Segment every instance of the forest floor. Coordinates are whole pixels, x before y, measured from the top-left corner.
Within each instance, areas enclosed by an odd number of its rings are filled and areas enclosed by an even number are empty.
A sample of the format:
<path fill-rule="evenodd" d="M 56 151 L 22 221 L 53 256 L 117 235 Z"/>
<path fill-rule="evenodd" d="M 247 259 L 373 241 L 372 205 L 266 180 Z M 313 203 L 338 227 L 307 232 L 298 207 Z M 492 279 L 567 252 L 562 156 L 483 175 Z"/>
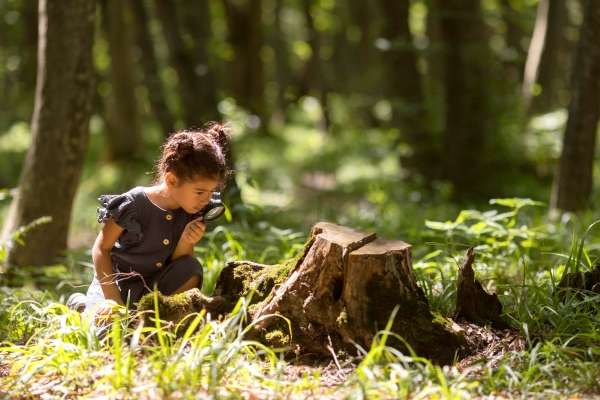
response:
<path fill-rule="evenodd" d="M 20 269 L 12 278 L 12 286 L 0 286 L 0 397 L 25 399 L 82 398 L 251 398 L 256 399 L 287 398 L 433 398 L 442 399 L 491 398 L 600 398 L 600 296 L 596 292 L 562 298 L 555 293 L 561 275 L 576 265 L 587 271 L 595 264 L 595 236 L 591 225 L 582 234 L 571 236 L 572 248 L 564 253 L 565 233 L 559 225 L 536 219 L 521 210 L 531 201 L 520 199 L 496 200 L 497 205 L 510 208 L 508 212 L 467 210 L 460 212 L 456 219 L 443 222 L 427 221 L 432 247 L 415 252 L 413 267 L 419 286 L 424 290 L 433 311 L 445 316 L 453 315 L 456 293 L 456 275 L 466 243 L 479 244 L 475 270 L 487 291 L 497 293 L 511 328 L 502 330 L 458 322 L 474 353 L 450 366 L 438 366 L 421 357 L 406 355 L 387 345 L 384 333 L 357 357 L 337 354 L 329 359 L 285 359 L 282 349 L 270 348 L 244 337 L 245 302 L 223 321 L 208 320 L 204 314 L 192 315 L 194 328 L 177 337 L 161 323 L 140 325 L 136 319 L 121 310 L 105 335 L 98 335 L 89 318 L 64 306 L 66 296 L 89 283 L 91 270 L 85 262 L 85 252 L 72 254 L 67 263 L 39 269 Z M 202 247 L 197 249 L 205 267 L 204 293 L 211 293 L 224 259 L 253 259 L 265 263 L 288 259 L 301 250 L 305 235 L 277 228 L 264 222 L 259 233 L 244 226 L 218 227 L 208 233 Z"/>

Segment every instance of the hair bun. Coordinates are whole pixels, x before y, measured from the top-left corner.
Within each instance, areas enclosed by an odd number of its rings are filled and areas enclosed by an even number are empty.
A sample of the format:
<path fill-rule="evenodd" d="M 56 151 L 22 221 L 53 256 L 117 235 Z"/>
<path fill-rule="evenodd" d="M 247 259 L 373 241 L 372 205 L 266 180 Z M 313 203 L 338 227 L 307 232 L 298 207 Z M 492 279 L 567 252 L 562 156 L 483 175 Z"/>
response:
<path fill-rule="evenodd" d="M 222 150 L 226 150 L 229 145 L 230 134 L 230 130 L 228 126 L 217 122 L 211 122 L 206 125 L 204 130 L 208 136 L 216 142 Z"/>
<path fill-rule="evenodd" d="M 175 150 L 178 156 L 178 158 L 184 158 L 194 152 L 194 144 L 193 139 L 188 136 L 183 136 L 175 143 L 176 145 Z"/>

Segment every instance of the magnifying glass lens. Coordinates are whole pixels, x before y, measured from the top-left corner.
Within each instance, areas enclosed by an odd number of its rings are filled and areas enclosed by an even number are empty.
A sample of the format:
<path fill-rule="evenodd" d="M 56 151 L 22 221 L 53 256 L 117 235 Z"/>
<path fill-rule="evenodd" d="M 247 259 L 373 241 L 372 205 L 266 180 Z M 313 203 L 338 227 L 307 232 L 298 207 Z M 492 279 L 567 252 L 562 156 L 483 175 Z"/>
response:
<path fill-rule="evenodd" d="M 209 210 L 204 216 L 204 220 L 207 221 L 213 220 L 217 218 L 223 213 L 225 209 L 223 206 L 218 206 L 220 207 L 215 207 Z"/>

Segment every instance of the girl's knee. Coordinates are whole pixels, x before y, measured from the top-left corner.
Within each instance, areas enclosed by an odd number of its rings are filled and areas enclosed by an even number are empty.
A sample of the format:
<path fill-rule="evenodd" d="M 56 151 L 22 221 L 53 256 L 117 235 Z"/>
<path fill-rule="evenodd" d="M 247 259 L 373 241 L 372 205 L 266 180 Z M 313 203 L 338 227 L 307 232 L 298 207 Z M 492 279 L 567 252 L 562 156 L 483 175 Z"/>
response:
<path fill-rule="evenodd" d="M 195 257 L 191 256 L 184 256 L 175 260 L 172 267 L 176 267 L 177 269 L 181 268 L 187 271 L 191 271 L 194 276 L 198 276 L 200 280 L 202 280 L 203 274 L 203 269 L 202 265 Z"/>
<path fill-rule="evenodd" d="M 167 271 L 158 278 L 158 287 L 161 292 L 165 294 L 179 293 L 179 292 L 190 289 L 194 287 L 201 288 L 203 283 L 203 271 L 201 263 L 194 257 L 190 256 L 184 256 L 173 261 L 168 267 Z"/>

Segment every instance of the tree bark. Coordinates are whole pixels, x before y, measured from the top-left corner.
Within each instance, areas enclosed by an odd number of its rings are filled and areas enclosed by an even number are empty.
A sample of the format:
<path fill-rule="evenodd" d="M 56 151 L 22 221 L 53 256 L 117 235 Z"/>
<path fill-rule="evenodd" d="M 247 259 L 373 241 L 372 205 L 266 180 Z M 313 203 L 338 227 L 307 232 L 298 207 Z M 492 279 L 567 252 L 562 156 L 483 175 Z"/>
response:
<path fill-rule="evenodd" d="M 600 3 L 593 0 L 586 0 L 584 7 L 584 20 L 582 25 L 577 53 L 573 66 L 572 86 L 569 113 L 564 136 L 561 156 L 554 182 L 551 203 L 551 207 L 567 211 L 577 211 L 585 208 L 592 192 L 593 176 L 593 167 L 598 121 L 600 113 L 600 50 Z"/>
<path fill-rule="evenodd" d="M 470 248 L 467 252 L 463 265 L 459 271 L 457 289 L 457 295 L 455 319 L 461 319 L 481 325 L 490 324 L 497 328 L 502 329 L 508 328 L 508 324 L 501 318 L 502 306 L 496 293 L 490 294 L 485 291 L 479 281 L 475 279 L 474 275 L 473 264 L 475 257 L 474 249 Z"/>
<path fill-rule="evenodd" d="M 136 81 L 132 50 L 132 40 L 126 13 L 126 4 L 119 0 L 102 0 L 102 25 L 106 35 L 110 60 L 110 71 L 109 75 L 111 92 L 108 97 L 107 112 L 107 125 L 106 133 L 108 148 L 108 159 L 117 162 L 128 162 L 132 157 L 137 158 L 140 152 L 141 140 L 140 122 L 138 112 L 137 100 L 135 95 Z"/>
<path fill-rule="evenodd" d="M 486 85 L 492 72 L 491 63 L 491 52 L 488 46 L 488 37 L 487 28 L 483 20 L 479 0 L 445 0 L 439 2 L 442 36 L 444 40 L 444 48 L 446 88 L 446 127 L 443 140 L 443 165 L 445 176 L 454 186 L 453 196 L 460 197 L 474 195 L 481 186 L 486 147 L 486 138 L 496 125 L 490 107 L 491 95 Z"/>
<path fill-rule="evenodd" d="M 286 119 L 286 113 L 288 102 L 286 94 L 290 80 L 289 52 L 285 38 L 285 34 L 283 26 L 282 16 L 283 8 L 283 0 L 275 0 L 274 19 L 273 34 L 271 39 L 275 55 L 276 64 L 275 65 L 275 70 L 277 85 L 277 115 L 279 122 L 284 123 Z"/>
<path fill-rule="evenodd" d="M 538 70 L 537 82 L 541 87 L 541 93 L 532 99 L 532 112 L 547 112 L 557 108 L 566 106 L 568 99 L 569 74 L 570 74 L 573 55 L 572 49 L 576 45 L 568 39 L 567 34 L 569 27 L 569 10 L 565 1 L 561 0 L 550 0 L 549 4 L 544 45 Z"/>
<path fill-rule="evenodd" d="M 259 117 L 264 128 L 268 125 L 269 119 L 264 98 L 264 87 L 265 83 L 264 68 L 261 58 L 261 52 L 263 44 L 262 19 L 262 0 L 245 0 L 239 1 L 223 0 L 228 32 L 228 39 L 236 55 L 236 60 L 232 64 L 232 89 L 237 101 L 250 112 Z"/>
<path fill-rule="evenodd" d="M 410 245 L 403 242 L 377 239 L 375 234 L 361 232 L 329 223 L 318 223 L 313 229 L 304 252 L 284 282 L 273 290 L 270 296 L 257 305 L 252 315 L 258 330 L 269 343 L 269 337 L 275 337 L 275 343 L 281 338 L 273 332 L 281 331 L 285 334 L 287 330 L 280 316 L 288 318 L 292 325 L 290 345 L 294 346 L 297 352 L 330 355 L 331 351 L 340 350 L 355 353 L 357 345 L 366 349 L 370 347 L 377 331 L 385 328 L 395 311 L 395 317 L 391 325 L 391 331 L 401 335 L 415 352 L 441 363 L 450 363 L 462 345 L 461 337 L 434 320 L 423 292 L 416 284 L 411 265 Z M 406 351 L 405 345 L 391 338 L 389 343 Z M 331 349 L 326 348 L 329 342 Z"/>
<path fill-rule="evenodd" d="M 153 45 L 152 36 L 149 26 L 149 16 L 144 1 L 141 0 L 137 1 L 133 1 L 129 3 L 132 13 L 132 26 L 134 31 L 136 42 L 141 54 L 141 58 L 140 62 L 142 66 L 144 80 L 152 113 L 158 122 L 162 130 L 163 135 L 167 137 L 174 129 L 175 122 L 166 100 L 166 94 L 160 76 L 159 65 Z"/>
<path fill-rule="evenodd" d="M 506 45 L 513 55 L 511 59 L 506 62 L 507 70 L 515 82 L 522 82 L 522 77 L 527 56 L 527 51 L 524 47 L 524 42 L 529 36 L 525 24 L 523 23 L 525 7 L 521 2 L 517 9 L 515 2 L 508 0 L 501 0 L 499 4 L 502 12 L 502 17 L 505 28 L 505 39 Z"/>
<path fill-rule="evenodd" d="M 188 128 L 198 128 L 215 118 L 216 99 L 210 94 L 209 85 L 204 81 L 200 79 L 200 73 L 208 72 L 208 67 L 204 65 L 200 66 L 192 50 L 184 41 L 181 33 L 177 7 L 178 3 L 172 1 L 154 0 L 156 12 L 167 44 L 171 64 L 177 73 L 179 90 L 181 97 L 184 121 Z M 204 39 L 191 37 L 193 41 L 199 41 Z M 197 24 L 206 24 L 210 22 L 206 20 Z M 203 42 L 195 46 L 205 46 Z"/>
<path fill-rule="evenodd" d="M 303 92 L 309 94 L 316 91 L 316 96 L 319 100 L 321 106 L 322 116 L 320 126 L 321 130 L 326 131 L 329 129 L 330 121 L 328 106 L 328 95 L 324 75 L 323 65 L 321 57 L 321 36 L 319 32 L 316 28 L 313 16 L 313 8 L 314 0 L 302 0 L 302 9 L 304 14 L 308 35 L 307 41 L 311 49 L 311 54 L 304 68 Z"/>
<path fill-rule="evenodd" d="M 417 68 L 418 59 L 417 50 L 413 45 L 412 36 L 409 26 L 409 10 L 410 2 L 406 0 L 379 0 L 382 12 L 385 17 L 381 35 L 391 43 L 385 59 L 387 72 L 384 76 L 385 81 L 380 84 L 387 89 L 387 95 L 392 98 L 393 106 L 393 124 L 399 128 L 400 136 L 398 141 L 404 141 L 410 145 L 412 152 L 411 156 L 401 156 L 400 160 L 404 167 L 415 173 L 427 176 L 435 175 L 432 170 L 435 165 L 432 137 L 426 123 L 427 119 L 423 87 L 423 80 Z"/>
<path fill-rule="evenodd" d="M 10 244 L 7 259 L 8 265 L 39 265 L 53 263 L 66 249 L 71 210 L 81 171 L 87 146 L 89 120 L 92 110 L 94 79 L 92 56 L 95 4 L 93 0 L 40 0 L 39 5 L 39 41 L 37 78 L 35 104 L 32 120 L 32 143 L 27 154 L 19 185 L 18 193 L 12 203 L 3 231 L 4 239 L 18 228 L 43 216 L 52 216 L 52 221 L 30 231 L 25 238 L 25 246 L 17 246 L 14 242 Z"/>
<path fill-rule="evenodd" d="M 206 122 L 219 119 L 218 104 L 218 100 L 216 90 L 216 81 L 207 48 L 209 42 L 212 36 L 211 21 L 211 15 L 208 1 L 202 1 L 191 4 L 184 0 L 179 0 L 179 9 L 184 10 L 182 17 L 183 23 L 182 22 L 183 30 L 191 40 L 188 46 L 192 54 L 192 58 L 194 62 L 194 71 L 196 75 L 200 92 L 197 94 L 197 99 L 205 113 L 204 117 Z"/>
<path fill-rule="evenodd" d="M 32 108 L 34 101 L 36 81 L 36 58 L 38 31 L 38 17 L 37 2 L 31 1 L 24 1 L 21 5 L 21 11 L 24 24 L 23 46 L 22 61 L 20 71 L 20 81 L 22 82 L 25 96 L 23 96 L 25 102 L 28 106 L 26 112 L 29 117 L 32 113 Z"/>
<path fill-rule="evenodd" d="M 524 109 L 528 110 L 530 106 L 534 93 L 534 87 L 537 82 L 540 64 L 545 45 L 546 37 L 549 31 L 548 23 L 549 17 L 550 0 L 539 0 L 533 33 L 530 41 L 523 77 L 522 93 Z"/>

